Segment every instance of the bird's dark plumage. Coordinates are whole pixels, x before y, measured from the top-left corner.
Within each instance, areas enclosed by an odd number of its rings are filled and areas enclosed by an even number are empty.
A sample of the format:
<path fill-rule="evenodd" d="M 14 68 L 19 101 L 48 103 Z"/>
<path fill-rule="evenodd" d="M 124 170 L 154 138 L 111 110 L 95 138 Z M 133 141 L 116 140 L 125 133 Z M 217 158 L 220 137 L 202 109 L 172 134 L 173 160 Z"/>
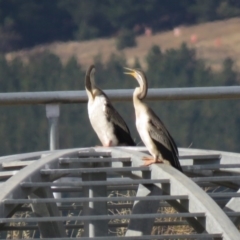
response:
<path fill-rule="evenodd" d="M 93 75 L 93 71 L 95 68 L 92 64 L 86 72 L 85 85 L 88 96 L 88 113 L 91 124 L 94 130 L 97 134 L 104 147 L 105 146 L 136 146 L 132 138 L 129 130 L 126 123 L 111 103 L 109 98 L 107 96 L 102 90 L 95 86 Z"/>
<path fill-rule="evenodd" d="M 130 133 L 129 129 L 127 125 L 123 119 L 113 106 L 111 105 L 110 101 L 107 101 L 106 108 L 106 114 L 107 120 L 113 124 L 114 128 L 114 134 L 119 137 L 118 138 L 119 144 L 117 145 L 130 146 L 135 146 L 135 143 L 130 135 Z"/>
<path fill-rule="evenodd" d="M 177 146 L 174 140 L 163 123 L 152 110 L 153 109 L 148 108 L 149 112 L 151 112 L 151 119 L 149 122 L 150 127 L 149 129 L 149 133 L 154 142 L 155 143 L 163 158 L 169 160 L 172 166 L 181 171 L 182 171 L 182 169 L 180 165 L 178 157 L 179 157 L 178 150 Z"/>
<path fill-rule="evenodd" d="M 144 165 L 149 165 L 158 162 L 162 163 L 166 160 L 174 167 L 179 170 L 182 171 L 179 160 L 178 150 L 176 144 L 167 129 L 163 123 L 153 111 L 153 110 L 146 105 L 143 101 L 147 94 L 148 88 L 148 84 L 147 79 L 143 71 L 133 69 L 125 68 L 131 72 L 125 73 L 133 76 L 139 83 L 139 87 L 135 88 L 133 95 L 133 102 L 135 110 L 136 118 L 136 126 L 140 136 L 143 142 L 152 156 L 153 157 L 143 157 Z"/>

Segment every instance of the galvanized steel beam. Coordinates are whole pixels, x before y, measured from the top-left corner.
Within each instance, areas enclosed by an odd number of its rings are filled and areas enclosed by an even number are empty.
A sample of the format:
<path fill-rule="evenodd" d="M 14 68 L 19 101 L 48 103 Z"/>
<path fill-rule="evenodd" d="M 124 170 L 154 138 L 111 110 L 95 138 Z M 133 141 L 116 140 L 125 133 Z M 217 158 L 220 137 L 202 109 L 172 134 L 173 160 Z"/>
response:
<path fill-rule="evenodd" d="M 222 86 L 220 87 L 201 87 L 183 88 L 179 88 L 149 89 L 148 91 L 147 100 L 153 101 L 158 100 L 163 100 L 167 101 L 174 100 L 193 100 L 216 99 L 240 99 L 240 86 Z M 48 92 L 44 92 L 29 92 L 7 93 L 0 93 L 0 105 L 22 105 L 45 104 L 59 104 L 82 103 L 87 103 L 87 96 L 85 91 L 60 91 Z M 132 101 L 133 89 L 118 89 L 116 90 L 104 90 L 109 97 L 113 101 Z"/>
<path fill-rule="evenodd" d="M 210 197 L 191 180 L 176 170 L 168 166 L 155 164 L 150 167 L 151 172 L 143 168 L 139 168 L 142 164 L 141 158 L 145 155 L 136 150 L 139 149 L 146 152 L 146 148 L 122 148 L 97 148 L 96 151 L 101 151 L 105 152 L 110 150 L 112 152 L 106 154 L 113 159 L 124 157 L 125 158 L 131 158 L 134 171 L 129 167 L 125 167 L 125 171 L 120 173 L 133 179 L 140 178 L 154 180 L 160 179 L 164 180 L 168 179 L 167 186 L 164 187 L 164 183 L 152 183 L 157 187 L 171 196 L 166 195 L 146 197 L 146 201 L 159 199 L 158 197 L 167 200 L 171 199 L 176 200 L 178 194 L 182 201 L 177 201 L 179 206 L 175 206 L 170 202 L 177 209 L 181 207 L 185 210 L 189 211 L 190 216 L 185 213 L 181 213 L 177 216 L 184 216 L 189 219 L 193 218 L 194 214 L 200 216 L 197 220 L 210 234 L 223 233 L 223 239 L 239 239 L 239 233 L 229 219 Z M 94 153 L 78 153 L 79 149 L 55 151 L 53 154 L 47 155 L 42 159 L 33 164 L 29 165 L 22 169 L 14 176 L 9 179 L 6 184 L 0 185 L 0 190 L 4 195 L 0 200 L 12 198 L 19 199 L 19 203 L 25 202 L 18 198 L 24 198 L 25 194 L 30 194 L 34 187 L 30 189 L 20 187 L 19 182 L 33 182 L 53 181 L 52 175 L 42 175 L 39 170 L 44 169 L 57 169 L 60 167 L 69 167 L 73 166 L 78 167 L 87 166 L 82 163 L 75 161 L 60 165 L 58 162 L 59 158 L 76 158 L 80 156 L 84 157 L 93 157 Z M 0 210 L 1 216 L 8 217 L 17 204 L 13 199 L 4 201 L 0 201 Z M 239 163 L 239 156 L 230 154 L 232 158 L 227 154 L 221 153 L 222 159 L 215 159 L 220 164 L 235 164 Z M 181 159 L 181 165 L 200 164 L 192 159 Z M 112 168 L 118 171 L 124 164 L 120 161 L 112 161 Z M 180 149 L 180 154 L 193 154 L 198 155 L 197 151 Z M 239 173 L 239 169 L 222 169 L 228 174 Z M 46 172 L 50 173 L 58 174 L 58 177 L 63 176 L 58 172 L 67 173 L 63 171 L 56 172 L 47 170 Z M 10 161 L 17 160 L 17 156 L 4 159 Z M 143 200 L 138 197 L 130 197 L 129 200 Z M 231 193 L 227 196 L 238 196 L 234 193 Z M 206 152 L 206 154 L 215 154 L 215 152 Z M 45 203 L 50 202 L 50 199 L 45 199 Z M 143 191 L 142 197 L 148 193 Z M 35 203 L 42 202 L 38 198 Z M 236 217 L 239 215 L 235 214 L 230 216 Z M 55 202 L 59 200 L 52 199 L 51 201 Z M 86 149 L 86 151 L 91 151 L 91 149 Z M 205 213 L 207 218 L 204 220 Z M 18 159 L 23 156 L 19 155 Z M 99 201 L 98 197 L 95 201 Z M 91 174 L 91 171 L 86 170 Z M 55 217 L 57 222 L 58 217 Z M 98 216 L 101 218 L 105 216 Z M 10 204 L 4 204 L 8 202 Z M 203 222 L 200 220 L 203 218 Z M 204 152 L 199 153 L 200 155 Z"/>
<path fill-rule="evenodd" d="M 83 215 L 90 216 L 98 215 L 97 216 L 107 215 L 107 202 L 99 201 L 93 201 L 91 200 L 99 197 L 103 197 L 107 196 L 107 191 L 106 186 L 84 186 L 83 189 L 83 195 L 87 198 L 89 198 L 89 201 L 83 203 Z M 92 237 L 99 236 L 108 236 L 108 221 L 106 220 L 97 220 L 96 220 L 95 216 L 94 219 L 90 220 L 86 220 L 84 223 L 84 236 L 92 238 Z M 97 174 L 89 173 L 84 173 L 82 176 L 82 180 L 86 182 L 89 181 L 101 181 L 106 180 L 106 173 L 102 172 Z"/>
<path fill-rule="evenodd" d="M 49 149 L 51 150 L 55 150 L 59 148 L 59 134 L 58 125 L 60 113 L 60 105 L 58 104 L 47 104 L 46 107 L 46 115 L 48 119 L 49 127 Z"/>
<path fill-rule="evenodd" d="M 47 222 L 38 222 L 38 224 L 42 239 L 43 238 L 50 238 L 67 237 L 65 229 L 62 221 L 52 222 L 53 221 L 49 221 Z M 52 203 L 39 203 L 41 204 L 36 203 L 32 203 L 31 206 L 35 216 L 40 217 L 46 217 L 61 216 L 61 214 L 58 209 L 56 204 Z M 48 188 L 41 188 L 37 189 L 34 193 L 30 193 L 28 197 L 30 198 L 28 199 L 47 198 L 53 198 L 53 195 L 51 189 L 47 187 Z"/>
<path fill-rule="evenodd" d="M 128 236 L 123 237 L 119 236 L 103 237 L 94 237 L 90 239 L 93 240 L 151 240 L 154 238 L 155 240 L 156 236 L 158 240 L 164 240 L 168 239 L 168 240 L 182 239 L 187 239 L 192 240 L 190 239 L 197 240 L 209 240 L 207 239 L 216 240 L 221 240 L 223 239 L 221 234 L 179 234 L 175 235 L 165 234 L 163 235 L 158 235 L 152 236 L 154 235 L 140 236 Z M 44 238 L 44 240 L 60 240 L 59 238 Z M 84 240 L 89 240 L 89 238 L 87 237 L 82 237 L 79 239 Z M 61 240 L 70 240 L 72 238 L 61 238 Z M 34 239 L 38 240 L 42 240 L 43 239 L 37 238 Z"/>
<path fill-rule="evenodd" d="M 226 215 L 216 203 L 203 190 L 187 177 L 175 169 L 167 165 L 161 164 L 154 164 L 150 166 L 151 172 L 151 179 L 166 178 L 170 179 L 171 182 L 170 187 L 170 192 L 171 196 L 182 194 L 188 195 L 189 199 L 189 204 L 188 208 L 189 212 L 206 212 L 206 219 L 205 228 L 208 233 L 212 233 L 221 232 L 223 235 L 223 239 L 228 240 L 236 239 L 240 239 L 240 235 L 237 229 Z M 112 152 L 112 157 L 118 157 L 119 155 L 123 155 L 123 152 L 127 153 L 132 157 L 132 166 L 138 166 L 142 164 L 141 160 L 145 155 L 141 153 L 137 152 L 133 153 L 132 151 L 121 151 L 116 148 L 114 148 Z M 133 175 L 140 177 L 144 177 L 136 172 Z M 161 185 L 155 184 L 161 188 Z"/>
<path fill-rule="evenodd" d="M 161 218 L 175 218 L 179 217 L 186 218 L 191 218 L 195 217 L 196 218 L 200 218 L 205 216 L 205 213 L 180 213 L 182 214 L 176 213 L 160 213 L 148 214 L 144 214 L 140 214 L 117 215 L 98 215 L 78 216 L 72 216 L 52 217 L 41 217 L 21 218 L 11 218 L 13 219 L 7 218 L 0 218 L 0 223 L 7 223 L 14 222 L 12 223 L 21 222 L 29 223 L 38 222 L 46 222 L 53 221 L 51 222 L 66 221 L 74 221 L 78 220 L 85 221 L 106 220 L 123 219 L 141 219 L 146 218 L 144 219 Z"/>
<path fill-rule="evenodd" d="M 3 204 L 4 199 L 11 198 L 15 199 L 22 198 L 26 197 L 26 194 L 29 194 L 33 191 L 27 191 L 19 186 L 20 182 L 25 182 L 29 179 L 34 182 L 41 182 L 45 180 L 40 173 L 39 170 L 45 168 L 46 166 L 56 168 L 58 165 L 58 158 L 60 157 L 64 157 L 64 155 L 75 154 L 75 156 L 77 155 L 78 151 L 74 149 L 74 150 L 70 149 L 72 150 L 58 151 L 55 153 L 48 155 L 40 161 L 35 161 L 37 162 L 26 167 L 13 176 L 9 179 L 8 179 L 6 183 L 1 185 L 0 188 L 0 216 L 9 216 L 17 205 L 13 205 L 6 207 L 5 208 L 4 203 Z M 13 156 L 10 160 L 15 160 L 17 156 Z"/>

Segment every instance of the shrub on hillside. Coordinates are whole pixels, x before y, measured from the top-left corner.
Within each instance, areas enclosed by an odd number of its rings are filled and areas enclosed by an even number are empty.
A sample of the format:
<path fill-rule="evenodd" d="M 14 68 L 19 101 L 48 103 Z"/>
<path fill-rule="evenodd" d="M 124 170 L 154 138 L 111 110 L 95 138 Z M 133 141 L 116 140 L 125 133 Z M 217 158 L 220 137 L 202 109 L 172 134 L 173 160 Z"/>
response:
<path fill-rule="evenodd" d="M 116 48 L 119 50 L 121 50 L 127 47 L 133 47 L 137 45 L 136 42 L 135 35 L 132 31 L 127 29 L 124 29 L 120 31 L 119 35 L 116 40 Z"/>

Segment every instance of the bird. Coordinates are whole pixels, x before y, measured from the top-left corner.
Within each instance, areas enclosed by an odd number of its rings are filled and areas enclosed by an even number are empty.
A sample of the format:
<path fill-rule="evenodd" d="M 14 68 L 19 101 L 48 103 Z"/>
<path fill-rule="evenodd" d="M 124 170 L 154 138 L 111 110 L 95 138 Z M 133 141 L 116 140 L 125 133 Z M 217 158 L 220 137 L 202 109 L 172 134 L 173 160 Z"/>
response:
<path fill-rule="evenodd" d="M 182 172 L 181 166 L 179 162 L 179 157 L 177 145 L 167 129 L 164 124 L 151 108 L 145 103 L 143 101 L 147 94 L 148 88 L 148 82 L 145 73 L 141 70 L 138 69 L 124 68 L 129 71 L 124 73 L 134 77 L 138 81 L 139 86 L 135 88 L 133 95 L 133 103 L 135 111 L 136 121 L 136 127 L 141 139 L 152 156 L 143 157 L 144 166 L 148 166 L 154 163 L 167 163 L 171 165 L 175 168 Z"/>
<path fill-rule="evenodd" d="M 135 143 L 131 136 L 129 129 L 127 125 L 121 116 L 113 106 L 110 101 L 108 97 L 101 89 L 96 86 L 94 78 L 95 74 L 95 65 L 90 65 L 86 72 L 85 79 L 85 88 L 87 93 L 88 99 L 88 114 L 91 125 L 98 137 L 100 141 L 104 147 L 118 146 L 135 146 Z"/>

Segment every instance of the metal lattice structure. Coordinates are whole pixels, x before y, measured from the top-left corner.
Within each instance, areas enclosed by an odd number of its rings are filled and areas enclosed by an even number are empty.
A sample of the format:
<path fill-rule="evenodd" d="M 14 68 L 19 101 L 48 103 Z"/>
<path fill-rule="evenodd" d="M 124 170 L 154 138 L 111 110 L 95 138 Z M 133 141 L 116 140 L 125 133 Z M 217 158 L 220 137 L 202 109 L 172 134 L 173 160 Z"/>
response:
<path fill-rule="evenodd" d="M 143 168 L 141 158 L 146 155 L 145 148 L 132 148 L 128 147 L 104 148 L 94 148 L 59 150 L 16 155 L 0 158 L 1 168 L 0 177 L 1 181 L 0 190 L 1 194 L 0 223 L 1 240 L 13 235 L 15 231 L 22 234 L 28 232 L 31 238 L 58 238 L 67 239 L 81 236 L 81 239 L 202 239 L 218 239 L 231 240 L 240 239 L 240 233 L 235 225 L 239 225 L 240 215 L 239 209 L 240 155 L 231 153 L 186 149 L 180 149 L 180 159 L 184 174 L 167 165 L 156 164 Z M 189 228 L 187 233 L 178 233 L 179 226 Z M 163 233 L 163 229 L 172 228 L 172 233 Z M 169 213 L 166 209 L 172 209 Z"/>
<path fill-rule="evenodd" d="M 137 147 L 93 148 L 57 150 L 59 146 L 58 139 L 58 121 L 60 114 L 60 104 L 86 103 L 87 99 L 85 91 L 65 91 L 63 92 L 6 93 L 0 93 L 0 105 L 16 105 L 45 104 L 49 126 L 50 151 L 39 152 L 0 157 L 0 239 L 12 238 L 25 239 L 23 238 L 68 239 L 73 238 L 90 239 L 195 239 L 236 240 L 240 239 L 239 227 L 240 221 L 240 154 L 215 151 L 209 151 L 189 149 L 180 149 L 180 160 L 184 173 L 179 172 L 170 166 L 156 164 L 143 168 L 141 158 L 147 154 L 145 148 Z M 208 99 L 240 99 L 240 86 L 230 87 L 174 88 L 170 89 L 149 89 L 148 100 L 185 100 Z M 133 90 L 111 90 L 106 92 L 112 101 L 131 101 Z"/>

